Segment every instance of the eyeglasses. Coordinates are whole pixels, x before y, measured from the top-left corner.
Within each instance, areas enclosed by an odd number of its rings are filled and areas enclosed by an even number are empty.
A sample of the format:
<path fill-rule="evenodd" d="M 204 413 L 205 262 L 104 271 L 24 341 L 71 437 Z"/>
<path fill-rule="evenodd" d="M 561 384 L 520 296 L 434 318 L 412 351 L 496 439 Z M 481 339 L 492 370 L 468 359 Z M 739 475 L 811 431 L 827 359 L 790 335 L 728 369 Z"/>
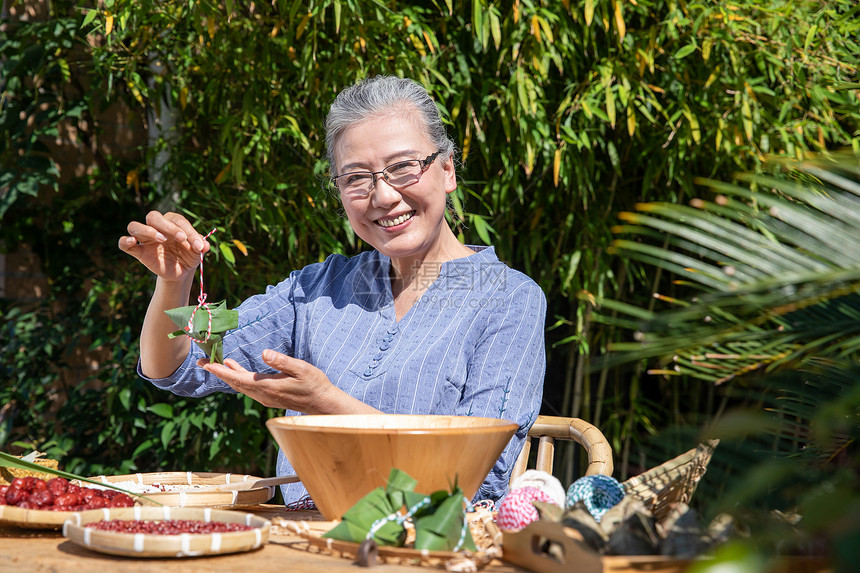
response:
<path fill-rule="evenodd" d="M 416 183 L 433 162 L 443 151 L 440 150 L 423 159 L 404 160 L 388 166 L 379 172 L 358 171 L 342 174 L 331 179 L 331 183 L 347 198 L 363 198 L 368 196 L 377 179 L 377 175 L 381 175 L 389 185 L 397 189 L 403 188 Z"/>

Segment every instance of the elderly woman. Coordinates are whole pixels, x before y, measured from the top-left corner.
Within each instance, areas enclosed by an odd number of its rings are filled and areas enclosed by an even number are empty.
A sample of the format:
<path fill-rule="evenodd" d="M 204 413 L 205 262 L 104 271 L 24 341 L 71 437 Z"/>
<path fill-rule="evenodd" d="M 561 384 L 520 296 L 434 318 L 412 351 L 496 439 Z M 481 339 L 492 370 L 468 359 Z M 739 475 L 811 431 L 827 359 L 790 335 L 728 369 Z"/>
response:
<path fill-rule="evenodd" d="M 265 406 L 286 409 L 286 415 L 375 413 L 468 415 L 503 418 L 517 422 L 519 429 L 474 498 L 497 500 L 506 493 L 510 472 L 541 403 L 545 363 L 544 331 L 546 301 L 537 283 L 499 261 L 492 247 L 467 246 L 460 243 L 446 222 L 447 196 L 457 188 L 453 142 L 448 137 L 435 103 L 421 86 L 408 79 L 384 76 L 367 79 L 340 92 L 326 120 L 326 143 L 333 181 L 352 229 L 373 249 L 351 257 L 333 254 L 324 261 L 292 272 L 287 279 L 238 305 L 239 327 L 224 335 L 224 364 L 213 363 L 186 337 L 168 338 L 176 328 L 164 310 L 187 305 L 200 258 L 211 246 L 181 214 L 150 212 L 145 223 L 131 222 L 118 247 L 137 259 L 158 277 L 142 329 L 139 374 L 156 385 L 179 395 L 197 397 L 220 391 L 244 393 Z M 300 483 L 281 488 L 287 505 L 307 494 Z M 277 469 L 278 476 L 294 473 L 281 452 Z"/>

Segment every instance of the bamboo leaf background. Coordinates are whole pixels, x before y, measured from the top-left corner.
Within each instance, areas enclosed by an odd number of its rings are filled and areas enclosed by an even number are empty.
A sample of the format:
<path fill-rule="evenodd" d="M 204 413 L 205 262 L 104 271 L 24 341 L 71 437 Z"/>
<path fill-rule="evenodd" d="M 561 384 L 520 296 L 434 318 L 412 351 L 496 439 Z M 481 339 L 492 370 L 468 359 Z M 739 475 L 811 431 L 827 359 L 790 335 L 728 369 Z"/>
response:
<path fill-rule="evenodd" d="M 464 0 L 413 2 L 341 0 L 251 2 L 107 0 L 102 3 L 53 1 L 44 19 L 10 18 L 0 43 L 0 245 L 5 252 L 25 250 L 38 256 L 51 285 L 43 300 L 3 300 L 0 339 L 0 441 L 9 447 L 47 450 L 77 474 L 184 468 L 268 473 L 273 466 L 273 447 L 260 422 L 273 413 L 242 397 L 181 398 L 155 391 L 136 377 L 137 335 L 152 282 L 116 250 L 116 237 L 151 208 L 179 208 L 202 226 L 220 229 L 206 272 L 211 297 L 232 304 L 331 252 L 354 253 L 366 247 L 351 231 L 325 184 L 322 124 L 328 104 L 340 89 L 369 74 L 390 73 L 413 77 L 431 90 L 459 150 L 460 189 L 452 201 L 450 222 L 466 243 L 493 243 L 504 260 L 535 278 L 549 297 L 548 366 L 543 414 L 583 417 L 598 426 L 611 439 L 621 479 L 690 448 L 690 435 L 663 451 L 649 439 L 674 424 L 708 425 L 739 399 L 734 383 L 714 381 L 798 363 L 822 348 L 839 348 L 846 358 L 857 346 L 851 335 L 857 249 L 844 248 L 856 235 L 856 178 L 820 165 L 803 172 L 769 168 L 771 159 L 798 160 L 843 149 L 860 152 L 858 7 L 853 0 L 736 2 Z M 131 130 L 148 130 L 152 139 L 133 154 L 110 153 L 101 113 L 123 108 Z M 88 172 L 62 178 L 50 145 L 72 132 L 92 151 Z M 561 481 L 570 484 L 583 466 L 577 452 L 562 449 L 556 465 Z M 650 337 L 647 358 L 631 362 L 605 360 L 607 350 L 641 350 L 636 331 Z M 673 361 L 651 362 L 686 340 L 708 341 Z M 89 365 L 81 382 L 66 375 L 82 359 Z M 815 323 L 821 332 L 810 342 L 797 333 Z M 774 311 L 753 324 L 748 314 L 763 307 Z"/>

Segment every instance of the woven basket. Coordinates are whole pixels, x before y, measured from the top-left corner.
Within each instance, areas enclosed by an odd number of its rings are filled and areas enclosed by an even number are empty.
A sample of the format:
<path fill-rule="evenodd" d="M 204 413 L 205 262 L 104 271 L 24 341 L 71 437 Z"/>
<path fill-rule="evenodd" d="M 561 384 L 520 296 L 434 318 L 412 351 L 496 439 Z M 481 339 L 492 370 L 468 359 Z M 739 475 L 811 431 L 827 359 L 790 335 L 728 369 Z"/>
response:
<path fill-rule="evenodd" d="M 640 499 L 652 513 L 658 522 L 662 522 L 677 503 L 688 504 L 701 478 L 705 473 L 715 448 L 720 440 L 711 440 L 643 473 L 633 477 L 622 483 L 625 494 Z"/>
<path fill-rule="evenodd" d="M 42 479 L 46 481 L 56 476 L 49 473 L 36 472 L 35 470 L 30 470 L 8 467 L 0 467 L 0 485 L 9 485 L 13 479 L 17 477 L 26 477 L 30 476 Z M 32 462 L 44 467 L 55 470 L 59 469 L 58 460 L 46 459 L 37 459 Z M 20 458 L 22 456 L 15 456 Z"/>

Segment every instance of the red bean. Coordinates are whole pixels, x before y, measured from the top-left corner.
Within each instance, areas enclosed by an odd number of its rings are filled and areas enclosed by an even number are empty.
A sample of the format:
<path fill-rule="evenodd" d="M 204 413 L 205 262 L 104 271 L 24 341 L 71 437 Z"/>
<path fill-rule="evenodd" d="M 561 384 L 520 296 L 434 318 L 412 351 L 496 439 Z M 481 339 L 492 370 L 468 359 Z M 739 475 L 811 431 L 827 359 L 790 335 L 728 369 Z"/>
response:
<path fill-rule="evenodd" d="M 86 526 L 102 530 L 124 533 L 143 533 L 159 535 L 175 535 L 184 533 L 199 534 L 221 533 L 252 530 L 253 527 L 237 523 L 213 522 L 207 522 L 195 520 L 103 520 L 98 522 L 91 523 Z"/>

